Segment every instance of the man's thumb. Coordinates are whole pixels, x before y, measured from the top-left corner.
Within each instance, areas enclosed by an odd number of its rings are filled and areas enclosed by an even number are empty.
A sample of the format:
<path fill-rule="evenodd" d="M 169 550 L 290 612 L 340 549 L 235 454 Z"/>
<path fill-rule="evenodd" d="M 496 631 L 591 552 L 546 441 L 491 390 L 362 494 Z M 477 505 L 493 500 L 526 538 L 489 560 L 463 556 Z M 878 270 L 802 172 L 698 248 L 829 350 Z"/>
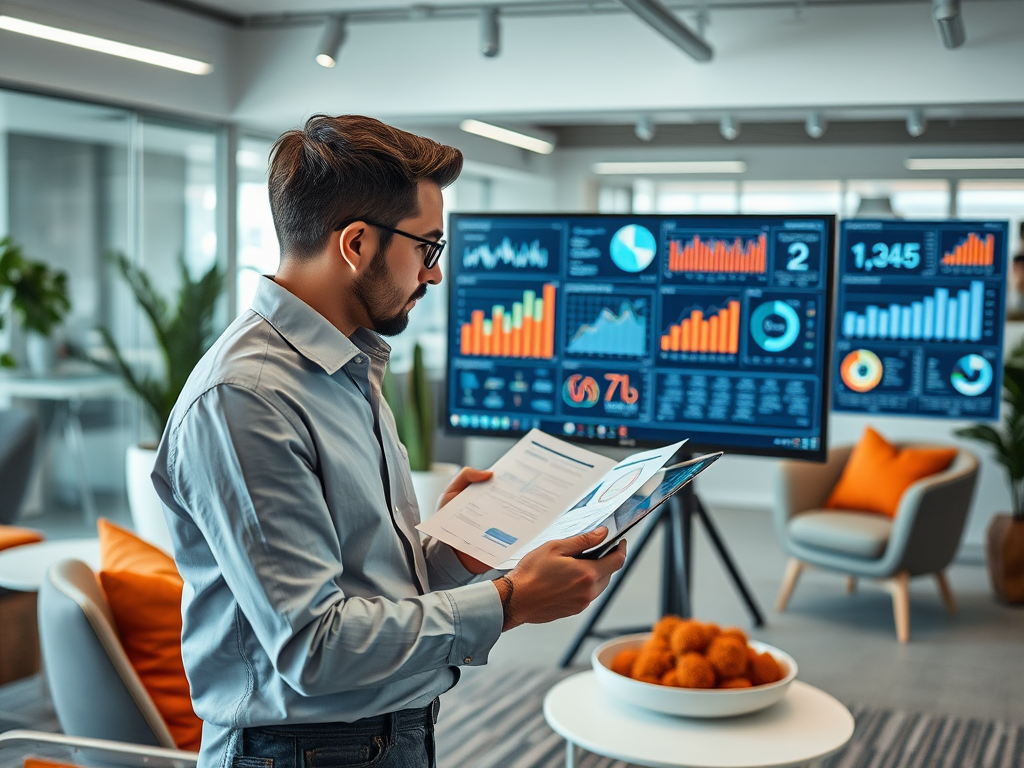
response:
<path fill-rule="evenodd" d="M 602 526 L 593 530 L 568 538 L 565 541 L 571 551 L 578 553 L 595 546 L 605 539 L 608 533 L 607 526 Z"/>

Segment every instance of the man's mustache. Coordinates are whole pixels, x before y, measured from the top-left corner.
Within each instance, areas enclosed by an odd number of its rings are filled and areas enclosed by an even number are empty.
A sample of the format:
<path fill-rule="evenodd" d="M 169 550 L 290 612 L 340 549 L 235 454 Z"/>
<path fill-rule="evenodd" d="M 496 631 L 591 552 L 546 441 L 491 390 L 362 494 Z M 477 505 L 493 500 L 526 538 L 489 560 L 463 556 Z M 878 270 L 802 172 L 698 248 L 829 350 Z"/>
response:
<path fill-rule="evenodd" d="M 426 284 L 422 284 L 414 293 L 411 297 L 409 301 L 417 301 L 425 296 L 427 289 Z"/>

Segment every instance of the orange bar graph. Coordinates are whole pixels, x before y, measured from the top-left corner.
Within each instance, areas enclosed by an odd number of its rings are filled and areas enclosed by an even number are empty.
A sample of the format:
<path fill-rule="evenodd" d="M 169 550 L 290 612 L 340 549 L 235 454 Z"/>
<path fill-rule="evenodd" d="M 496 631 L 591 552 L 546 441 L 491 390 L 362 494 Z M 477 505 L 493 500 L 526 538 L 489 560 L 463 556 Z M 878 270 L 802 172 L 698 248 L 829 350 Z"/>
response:
<path fill-rule="evenodd" d="M 760 234 L 756 240 L 744 240 L 738 236 L 732 243 L 713 238 L 704 241 L 697 234 L 687 241 L 674 241 L 670 242 L 669 263 L 669 270 L 673 272 L 708 272 L 762 274 L 766 272 L 767 234 Z"/>
<path fill-rule="evenodd" d="M 995 239 L 993 234 L 986 235 L 984 240 L 974 233 L 969 233 L 965 240 L 943 256 L 941 263 L 946 266 L 992 266 L 994 262 Z"/>
<path fill-rule="evenodd" d="M 670 325 L 668 331 L 660 337 L 660 349 L 666 352 L 697 352 L 727 354 L 736 354 L 738 350 L 740 319 L 740 302 L 735 300 L 730 300 L 726 308 L 719 309 L 706 319 L 702 310 L 697 309 L 693 310 L 677 324 Z"/>
<path fill-rule="evenodd" d="M 556 285 L 545 283 L 540 293 L 530 290 L 524 291 L 522 300 L 514 302 L 510 308 L 501 304 L 493 305 L 489 314 L 483 310 L 472 310 L 469 322 L 461 325 L 459 338 L 460 354 L 467 356 L 483 356 L 551 359 L 554 355 Z"/>

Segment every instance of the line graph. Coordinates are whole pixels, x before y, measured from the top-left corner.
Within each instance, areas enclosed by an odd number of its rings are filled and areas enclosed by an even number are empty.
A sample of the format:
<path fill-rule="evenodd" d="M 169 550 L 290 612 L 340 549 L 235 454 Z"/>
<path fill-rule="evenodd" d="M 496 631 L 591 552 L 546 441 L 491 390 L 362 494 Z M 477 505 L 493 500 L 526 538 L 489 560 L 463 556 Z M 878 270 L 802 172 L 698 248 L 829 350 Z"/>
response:
<path fill-rule="evenodd" d="M 516 269 L 545 269 L 549 262 L 549 252 L 538 239 L 532 241 L 515 244 L 509 237 L 505 237 L 493 248 L 487 242 L 474 247 L 467 247 L 463 253 L 463 267 L 467 269 L 482 267 L 487 270 L 492 270 L 500 266 Z"/>
<path fill-rule="evenodd" d="M 571 355 L 597 357 L 643 357 L 647 352 L 649 299 L 644 297 L 624 298 L 599 294 L 573 293 L 567 295 L 567 335 L 566 352 Z"/>

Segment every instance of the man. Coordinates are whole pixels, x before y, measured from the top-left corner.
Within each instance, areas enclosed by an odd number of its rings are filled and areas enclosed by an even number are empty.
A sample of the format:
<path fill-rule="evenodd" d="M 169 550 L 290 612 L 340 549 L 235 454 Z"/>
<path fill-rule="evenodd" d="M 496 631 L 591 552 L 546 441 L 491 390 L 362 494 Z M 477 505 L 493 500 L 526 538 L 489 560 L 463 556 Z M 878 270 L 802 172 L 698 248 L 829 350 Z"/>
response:
<path fill-rule="evenodd" d="M 401 333 L 417 300 L 442 279 L 437 260 L 443 245 L 442 188 L 457 178 L 463 159 L 457 151 L 363 117 L 316 117 L 277 140 L 268 177 L 271 206 L 283 257 L 276 276 L 261 280 L 252 308 L 231 325 L 191 374 L 163 436 L 153 477 L 168 519 L 178 565 L 184 580 L 182 653 L 196 712 L 204 721 L 200 768 L 287 768 L 360 765 L 433 766 L 437 696 L 457 683 L 460 665 L 482 665 L 501 632 L 520 624 L 545 622 L 581 612 L 601 592 L 624 561 L 624 545 L 597 562 L 574 557 L 604 538 L 603 530 L 546 545 L 525 557 L 516 569 L 494 581 L 470 582 L 487 567 L 435 540 L 421 545 L 408 462 L 380 388 L 389 348 L 379 336 Z M 490 474 L 467 468 L 451 483 L 442 502 Z"/>

